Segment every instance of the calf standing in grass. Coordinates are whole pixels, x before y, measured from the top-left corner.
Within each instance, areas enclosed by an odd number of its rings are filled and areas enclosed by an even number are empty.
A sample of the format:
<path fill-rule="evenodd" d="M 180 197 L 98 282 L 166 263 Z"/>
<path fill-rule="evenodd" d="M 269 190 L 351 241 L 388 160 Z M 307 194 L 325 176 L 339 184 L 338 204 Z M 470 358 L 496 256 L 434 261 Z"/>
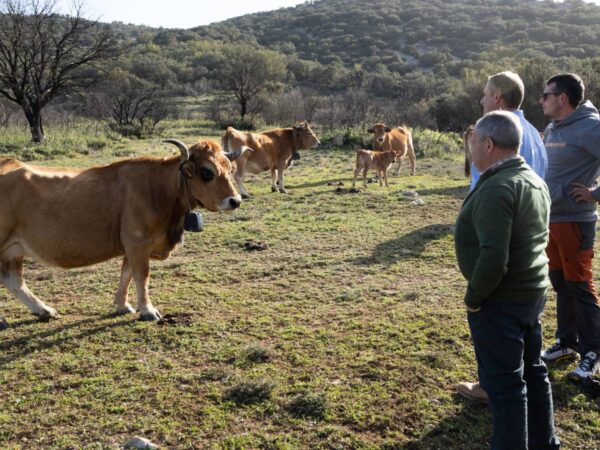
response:
<path fill-rule="evenodd" d="M 395 151 L 372 151 L 361 149 L 357 151 L 356 164 L 356 168 L 354 172 L 353 182 L 352 184 L 354 189 L 356 180 L 360 171 L 363 170 L 363 183 L 366 189 L 366 180 L 367 174 L 370 168 L 374 168 L 376 170 L 380 185 L 383 185 L 382 179 L 385 183 L 386 187 L 389 187 L 387 179 L 387 173 L 392 164 L 397 160 L 398 156 Z"/>

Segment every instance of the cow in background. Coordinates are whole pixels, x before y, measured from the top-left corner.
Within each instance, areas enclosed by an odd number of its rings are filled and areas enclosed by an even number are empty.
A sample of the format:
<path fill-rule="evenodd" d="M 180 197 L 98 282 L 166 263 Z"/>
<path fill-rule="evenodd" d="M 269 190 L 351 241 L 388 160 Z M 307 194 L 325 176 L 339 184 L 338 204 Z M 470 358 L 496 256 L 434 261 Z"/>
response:
<path fill-rule="evenodd" d="M 245 172 L 258 173 L 270 170 L 272 181 L 271 192 L 287 193 L 284 184 L 284 173 L 294 159 L 298 158 L 298 150 L 313 148 L 320 144 L 319 140 L 307 121 L 303 121 L 291 128 L 280 128 L 258 133 L 248 133 L 237 130 L 229 126 L 222 138 L 222 146 L 224 151 L 240 151 L 244 146 L 249 147 L 252 151 L 245 152 L 242 156 L 238 158 L 235 165 L 234 176 L 243 198 L 250 197 L 243 184 Z"/>
<path fill-rule="evenodd" d="M 162 316 L 150 301 L 148 293 L 149 263 L 151 259 L 165 260 L 182 240 L 185 215 L 198 206 L 213 211 L 231 210 L 240 207 L 241 198 L 233 185 L 231 160 L 240 154 L 223 154 L 216 143 L 201 141 L 189 149 L 179 140 L 168 140 L 179 148 L 181 155 L 161 158 L 139 157 L 85 169 L 50 168 L 26 164 L 15 159 L 0 159 L 0 276 L 0 282 L 38 317 L 44 319 L 57 316 L 56 310 L 48 306 L 29 291 L 23 279 L 23 259 L 29 257 L 44 264 L 66 268 L 88 266 L 123 255 L 120 283 L 115 296 L 116 313 L 123 314 L 135 312 L 128 302 L 128 291 L 132 278 L 136 284 L 137 306 L 141 320 L 159 320 Z M 7 323 L 0 317 L 0 327 L 5 328 Z"/>
<path fill-rule="evenodd" d="M 383 186 L 382 180 L 387 188 L 388 186 L 387 173 L 392 164 L 397 161 L 398 156 L 396 152 L 390 150 L 388 151 L 371 151 L 362 149 L 357 151 L 356 160 L 356 165 L 352 185 L 354 189 L 356 180 L 361 170 L 363 171 L 363 182 L 365 189 L 367 186 L 366 179 L 369 169 L 374 169 L 378 175 L 380 186 Z"/>
<path fill-rule="evenodd" d="M 414 175 L 416 170 L 416 157 L 414 151 L 412 136 L 411 132 L 404 126 L 400 126 L 395 128 L 391 128 L 382 123 L 378 123 L 366 131 L 370 133 L 374 134 L 372 144 L 373 150 L 382 151 L 395 151 L 398 156 L 398 163 L 396 175 L 399 175 L 402 167 L 402 161 L 404 156 L 408 156 L 411 168 L 411 175 Z"/>

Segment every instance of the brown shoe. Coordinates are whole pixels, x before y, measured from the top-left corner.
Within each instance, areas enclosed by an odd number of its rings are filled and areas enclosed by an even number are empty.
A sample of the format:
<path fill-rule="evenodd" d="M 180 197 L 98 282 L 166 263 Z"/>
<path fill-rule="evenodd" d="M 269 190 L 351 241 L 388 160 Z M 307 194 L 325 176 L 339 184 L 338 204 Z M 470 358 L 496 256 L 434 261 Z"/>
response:
<path fill-rule="evenodd" d="M 462 382 L 457 385 L 457 392 L 464 397 L 473 400 L 483 402 L 489 402 L 489 398 L 485 390 L 481 387 L 479 383 Z"/>

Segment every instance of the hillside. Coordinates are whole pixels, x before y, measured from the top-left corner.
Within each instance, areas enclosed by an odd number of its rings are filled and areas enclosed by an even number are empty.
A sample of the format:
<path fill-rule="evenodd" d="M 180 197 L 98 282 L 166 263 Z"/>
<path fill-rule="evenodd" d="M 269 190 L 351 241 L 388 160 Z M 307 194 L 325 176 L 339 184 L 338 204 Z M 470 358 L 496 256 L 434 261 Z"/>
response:
<path fill-rule="evenodd" d="M 321 0 L 275 11 L 253 14 L 194 29 L 200 37 L 233 42 L 255 41 L 259 45 L 307 60 L 328 64 L 340 63 L 350 69 L 357 63 L 369 68 L 381 63 L 390 71 L 403 72 L 416 69 L 436 69 L 461 67 L 470 62 L 494 58 L 491 54 L 501 49 L 501 56 L 508 55 L 517 59 L 525 59 L 541 55 L 557 58 L 572 57 L 592 57 L 600 55 L 600 7 L 580 1 L 568 1 L 559 5 L 551 1 L 519 0 L 374 0 L 367 2 L 356 0 Z"/>

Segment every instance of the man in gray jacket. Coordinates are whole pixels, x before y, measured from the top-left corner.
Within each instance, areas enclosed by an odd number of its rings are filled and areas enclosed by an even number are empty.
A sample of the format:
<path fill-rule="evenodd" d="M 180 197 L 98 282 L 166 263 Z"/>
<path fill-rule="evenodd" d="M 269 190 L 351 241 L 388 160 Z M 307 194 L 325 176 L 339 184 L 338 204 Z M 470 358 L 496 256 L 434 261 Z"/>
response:
<path fill-rule="evenodd" d="M 542 358 L 549 362 L 576 356 L 577 349 L 581 357 L 578 367 L 568 374 L 573 380 L 581 380 L 594 375 L 600 367 L 600 302 L 593 283 L 592 264 L 596 222 L 598 218 L 597 204 L 600 199 L 600 189 L 596 183 L 600 173 L 600 115 L 590 101 L 584 101 L 584 84 L 579 76 L 567 73 L 554 76 L 547 81 L 540 101 L 544 114 L 552 119 L 545 131 L 544 143 L 548 154 L 548 166 L 546 181 L 551 195 L 550 238 L 547 250 L 551 282 L 557 294 L 557 341 L 542 353 Z"/>

